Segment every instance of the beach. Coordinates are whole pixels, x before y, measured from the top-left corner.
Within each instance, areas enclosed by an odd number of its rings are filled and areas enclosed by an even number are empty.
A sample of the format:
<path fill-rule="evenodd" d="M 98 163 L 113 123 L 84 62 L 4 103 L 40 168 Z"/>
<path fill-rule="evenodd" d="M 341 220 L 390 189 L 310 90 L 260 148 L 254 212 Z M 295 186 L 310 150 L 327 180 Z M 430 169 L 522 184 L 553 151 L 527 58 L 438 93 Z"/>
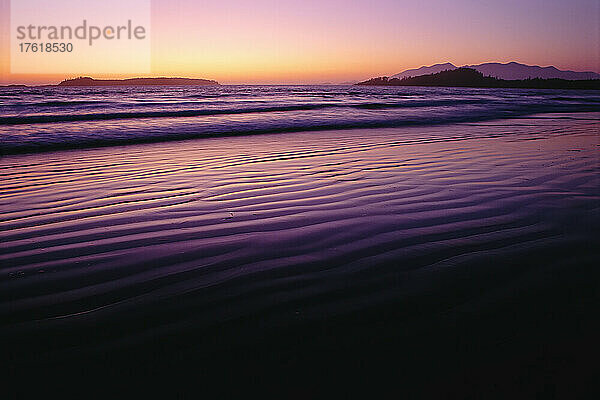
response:
<path fill-rule="evenodd" d="M 121 379 L 159 385 L 150 376 L 177 375 L 177 388 L 201 390 L 201 384 L 219 384 L 224 392 L 254 385 L 310 397 L 323 383 L 349 394 L 358 387 L 372 391 L 393 385 L 404 393 L 447 395 L 492 391 L 500 398 L 515 388 L 526 398 L 546 390 L 569 397 L 587 393 L 596 383 L 586 364 L 598 357 L 597 333 L 600 227 L 600 112 L 559 112 L 552 113 L 500 115 L 431 124 L 371 125 L 333 129 L 324 124 L 312 130 L 303 125 L 285 132 L 237 135 L 106 146 L 18 154 L 20 147 L 32 150 L 27 138 L 17 140 L 19 126 L 12 127 L 11 150 L 0 159 L 0 329 L 6 373 L 15 377 L 39 374 L 85 380 L 100 376 L 107 385 Z M 134 120 L 138 129 L 152 128 L 152 122 Z M 246 126 L 255 113 L 233 122 Z"/>

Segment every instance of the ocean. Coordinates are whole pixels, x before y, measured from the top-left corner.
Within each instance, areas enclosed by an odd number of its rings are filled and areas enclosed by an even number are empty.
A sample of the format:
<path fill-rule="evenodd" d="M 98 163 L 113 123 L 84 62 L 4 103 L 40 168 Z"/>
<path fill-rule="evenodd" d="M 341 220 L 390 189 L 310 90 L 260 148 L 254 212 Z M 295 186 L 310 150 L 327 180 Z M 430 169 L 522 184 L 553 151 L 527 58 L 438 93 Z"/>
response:
<path fill-rule="evenodd" d="M 546 112 L 571 112 L 600 111 L 600 94 L 595 91 L 444 88 L 337 86 L 210 86 L 205 87 L 66 87 L 0 88 L 0 154 L 142 142 L 173 140 L 211 136 L 369 128 L 435 125 L 462 122 L 473 122 L 523 116 Z"/>

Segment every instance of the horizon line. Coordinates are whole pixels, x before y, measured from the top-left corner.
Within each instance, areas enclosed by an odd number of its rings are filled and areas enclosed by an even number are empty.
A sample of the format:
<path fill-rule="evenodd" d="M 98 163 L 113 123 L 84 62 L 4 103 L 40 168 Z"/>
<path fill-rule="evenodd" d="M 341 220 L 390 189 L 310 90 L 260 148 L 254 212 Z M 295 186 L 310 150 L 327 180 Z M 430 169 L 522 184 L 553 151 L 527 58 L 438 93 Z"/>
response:
<path fill-rule="evenodd" d="M 554 68 L 562 72 L 588 73 L 592 73 L 600 75 L 600 70 L 583 70 L 561 69 L 553 65 L 546 65 L 526 64 L 515 60 L 506 62 L 496 61 L 488 61 L 475 64 L 470 63 L 458 65 L 450 61 L 435 62 L 431 64 L 423 64 L 417 67 L 406 68 L 403 71 L 392 73 L 388 75 L 373 75 L 363 78 L 349 79 L 345 79 L 341 82 L 325 80 L 322 82 L 316 80 L 312 82 L 305 81 L 292 82 L 256 82 L 250 83 L 242 81 L 235 81 L 227 83 L 221 83 L 218 79 L 209 77 L 169 76 L 164 74 L 149 76 L 138 76 L 118 74 L 108 77 L 95 78 L 87 74 L 70 75 L 55 83 L 42 83 L 28 84 L 10 80 L 0 81 L 0 87 L 17 86 L 38 87 L 57 86 L 62 82 L 70 80 L 85 78 L 90 78 L 98 81 L 115 80 L 142 79 L 146 79 L 150 78 L 155 79 L 193 79 L 215 81 L 220 85 L 228 85 L 232 86 L 239 85 L 271 86 L 284 85 L 349 85 L 363 81 L 375 77 L 388 77 L 408 71 L 416 69 L 433 67 L 437 65 L 450 64 L 457 68 L 473 66 L 477 66 L 485 64 L 498 64 L 503 65 L 516 64 L 533 67 L 546 68 Z M 39 74 L 13 74 L 16 75 L 22 75 L 39 76 Z M 53 75 L 61 75 L 59 74 L 50 74 Z M 11 73 L 6 74 L 11 76 Z"/>

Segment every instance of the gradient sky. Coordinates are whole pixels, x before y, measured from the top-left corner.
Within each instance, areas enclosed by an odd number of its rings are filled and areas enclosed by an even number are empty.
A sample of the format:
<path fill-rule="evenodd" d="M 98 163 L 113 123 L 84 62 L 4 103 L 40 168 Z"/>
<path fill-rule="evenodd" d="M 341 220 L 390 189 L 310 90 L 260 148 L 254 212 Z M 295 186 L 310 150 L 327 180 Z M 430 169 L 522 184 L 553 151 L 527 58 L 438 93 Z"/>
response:
<path fill-rule="evenodd" d="M 271 0 L 244 1 L 240 0 L 152 0 L 152 75 L 214 78 L 222 83 L 309 83 L 354 81 L 382 75 L 390 75 L 406 69 L 448 61 L 458 65 L 495 61 L 504 62 L 513 61 L 544 66 L 553 65 L 561 69 L 584 70 L 600 72 L 600 0 L 505 0 L 501 1 L 473 0 L 438 1 L 434 0 L 358 0 L 305 0 L 301 1 Z M 0 40 L 0 83 L 55 83 L 67 77 L 62 75 L 10 75 L 8 54 L 9 0 L 0 0 L 1 35 Z"/>

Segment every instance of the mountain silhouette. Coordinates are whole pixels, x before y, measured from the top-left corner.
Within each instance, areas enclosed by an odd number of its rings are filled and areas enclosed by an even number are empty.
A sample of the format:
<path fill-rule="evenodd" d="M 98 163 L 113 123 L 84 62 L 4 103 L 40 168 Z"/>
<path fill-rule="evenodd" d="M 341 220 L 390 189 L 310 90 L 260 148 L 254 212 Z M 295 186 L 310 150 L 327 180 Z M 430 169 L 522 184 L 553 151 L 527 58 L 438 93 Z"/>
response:
<path fill-rule="evenodd" d="M 394 75 L 390 78 L 395 78 L 399 79 L 418 76 L 424 75 L 441 72 L 447 70 L 452 70 L 458 68 L 451 63 L 444 63 L 442 64 L 436 64 L 429 66 L 423 66 L 419 68 L 415 69 L 409 69 Z"/>
<path fill-rule="evenodd" d="M 403 79 L 382 77 L 374 78 L 358 84 L 368 86 L 428 86 L 451 87 L 494 88 L 521 88 L 544 89 L 600 89 L 600 79 L 584 80 L 569 80 L 553 78 L 549 79 L 542 79 L 538 78 L 517 80 L 506 80 L 484 75 L 484 74 L 474 69 L 462 67 L 457 69 L 447 70 L 441 72 L 413 77 L 401 78 Z"/>
<path fill-rule="evenodd" d="M 600 74 L 593 72 L 579 72 L 567 70 L 560 70 L 553 66 L 544 67 L 522 64 L 516 62 L 502 63 L 493 62 L 474 65 L 466 65 L 462 67 L 473 69 L 480 72 L 484 75 L 506 80 L 518 80 L 539 78 L 544 79 L 586 80 L 600 78 Z M 410 69 L 394 75 L 390 78 L 396 78 L 401 79 L 407 77 L 413 77 L 440 72 L 446 70 L 453 70 L 459 68 L 450 63 L 438 64 L 428 67 L 425 66 L 417 69 Z"/>

